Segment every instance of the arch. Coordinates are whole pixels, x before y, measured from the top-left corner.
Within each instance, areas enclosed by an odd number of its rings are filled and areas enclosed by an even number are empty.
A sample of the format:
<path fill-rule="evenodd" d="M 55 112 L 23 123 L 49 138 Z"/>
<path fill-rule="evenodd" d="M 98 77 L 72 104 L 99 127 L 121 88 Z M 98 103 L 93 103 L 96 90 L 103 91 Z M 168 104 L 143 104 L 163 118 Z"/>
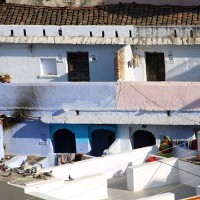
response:
<path fill-rule="evenodd" d="M 54 137 L 54 152 L 57 153 L 76 153 L 76 145 L 75 136 L 72 132 L 67 129 L 59 129 L 59 130 L 55 132 Z"/>
<path fill-rule="evenodd" d="M 134 149 L 140 148 L 148 146 L 151 146 L 156 144 L 156 142 L 154 134 L 151 133 L 151 132 L 143 130 L 137 130 L 139 131 L 135 131 L 132 136 L 132 145 Z"/>
<path fill-rule="evenodd" d="M 104 150 L 109 148 L 111 145 L 115 140 L 115 133 L 113 131 L 102 129 L 97 129 L 99 130 L 94 130 L 91 134 L 91 138 L 92 154 L 94 156 L 100 156 L 102 155 Z"/>

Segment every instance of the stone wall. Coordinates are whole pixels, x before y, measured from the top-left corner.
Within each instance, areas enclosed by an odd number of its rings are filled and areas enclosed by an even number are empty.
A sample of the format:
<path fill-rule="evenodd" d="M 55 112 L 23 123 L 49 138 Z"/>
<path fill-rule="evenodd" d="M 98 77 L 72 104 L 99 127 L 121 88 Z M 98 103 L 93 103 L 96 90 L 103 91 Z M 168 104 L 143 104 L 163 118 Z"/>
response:
<path fill-rule="evenodd" d="M 30 5 L 47 6 L 78 6 L 91 6 L 95 5 L 102 4 L 103 0 L 6 0 L 7 3 L 13 3 L 26 4 Z"/>
<path fill-rule="evenodd" d="M 16 3 L 33 5 L 37 5 L 42 6 L 42 5 L 47 6 L 91 6 L 105 4 L 116 4 L 120 2 L 125 3 L 130 3 L 134 2 L 138 3 L 163 5 L 169 4 L 172 5 L 184 5 L 182 6 L 191 5 L 200 5 L 200 4 L 199 0 L 189 0 L 191 1 L 185 0 L 161 0 L 163 1 L 157 0 L 115 0 L 0 0 L 0 3 L 6 1 L 6 3 Z"/>

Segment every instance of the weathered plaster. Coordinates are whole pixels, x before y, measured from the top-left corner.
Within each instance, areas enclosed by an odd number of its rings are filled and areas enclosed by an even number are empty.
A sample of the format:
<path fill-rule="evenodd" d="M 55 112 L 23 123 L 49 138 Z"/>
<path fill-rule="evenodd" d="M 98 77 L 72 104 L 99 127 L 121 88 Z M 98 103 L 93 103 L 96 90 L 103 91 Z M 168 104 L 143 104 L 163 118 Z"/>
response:
<path fill-rule="evenodd" d="M 198 88 L 200 83 L 178 82 L 142 82 L 144 83 L 138 82 L 118 82 L 119 87 L 117 87 L 117 94 L 118 94 L 117 98 L 118 100 L 116 105 L 117 109 L 126 110 L 158 110 L 162 111 L 173 110 L 178 111 L 183 110 L 181 111 L 188 110 L 200 110 L 199 103 L 199 99 L 200 93 Z"/>
<path fill-rule="evenodd" d="M 35 112 L 33 111 L 38 111 L 38 115 L 41 116 L 42 112 L 51 112 L 55 116 L 65 116 L 65 111 L 71 110 L 94 111 L 92 110 L 107 111 L 114 111 L 119 110 L 134 111 L 138 110 L 153 111 L 162 111 L 166 112 L 167 110 L 178 111 L 200 111 L 199 103 L 200 89 L 199 91 L 200 83 L 196 82 L 118 82 L 116 83 L 61 83 L 15 84 L 0 84 L 0 91 L 1 95 L 0 108 L 1 111 L 12 111 L 21 110 Z"/>
<path fill-rule="evenodd" d="M 102 44 L 110 42 L 109 37 L 113 39 L 112 43 L 124 44 L 127 42 L 126 38 L 132 38 L 129 40 L 129 44 L 138 44 L 142 45 L 153 44 L 153 45 L 161 43 L 164 44 L 168 41 L 176 45 L 181 45 L 184 39 L 189 45 L 195 43 L 196 37 L 198 40 L 200 35 L 198 26 L 151 26 L 139 27 L 129 25 L 125 26 L 113 25 L 103 25 L 99 26 L 95 25 L 83 25 L 79 26 L 73 25 L 61 26 L 49 25 L 51 26 L 39 25 L 0 25 L 0 36 L 6 36 L 7 38 L 2 38 L 1 41 L 5 43 L 8 42 L 16 37 L 20 37 L 18 42 L 23 43 L 27 43 L 30 38 L 37 39 L 37 37 L 41 37 L 40 41 L 36 41 L 38 42 L 45 43 L 48 37 L 53 37 L 55 43 L 68 43 L 63 41 L 68 37 L 82 37 L 82 41 L 78 41 L 85 44 L 88 39 L 89 44 L 93 43 L 90 40 L 97 37 L 97 41 L 99 38 Z M 59 35 L 59 30 L 62 30 L 62 36 Z M 68 42 L 73 42 L 68 38 L 67 38 Z M 26 30 L 26 35 L 24 35 L 24 30 Z M 13 34 L 11 37 L 11 29 Z M 174 31 L 176 31 L 176 35 L 174 35 Z M 165 38 L 165 41 L 160 40 Z M 44 34 L 44 29 L 45 31 L 45 37 Z M 191 32 L 193 33 L 191 36 Z"/>

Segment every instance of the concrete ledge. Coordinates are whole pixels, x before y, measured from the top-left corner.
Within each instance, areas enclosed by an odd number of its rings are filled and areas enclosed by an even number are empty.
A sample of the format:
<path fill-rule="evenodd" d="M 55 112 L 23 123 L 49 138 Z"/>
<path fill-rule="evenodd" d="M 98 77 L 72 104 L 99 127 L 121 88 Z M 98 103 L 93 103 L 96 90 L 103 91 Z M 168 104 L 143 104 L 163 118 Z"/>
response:
<path fill-rule="evenodd" d="M 107 179 L 105 175 L 101 174 L 96 174 L 96 175 L 79 178 L 72 181 L 63 181 L 59 182 L 56 181 L 49 184 L 42 184 L 34 185 L 34 190 L 25 189 L 26 193 L 33 196 L 38 197 L 40 197 L 44 199 L 57 199 L 84 200 L 93 200 L 106 199 L 108 198 L 107 187 Z"/>
<path fill-rule="evenodd" d="M 151 188 L 167 185 L 178 182 L 178 169 L 173 167 L 176 166 L 177 168 L 177 159 L 175 158 L 168 158 L 157 161 L 156 161 L 136 166 L 130 167 L 127 168 L 127 189 L 131 191 L 138 191 Z"/>
<path fill-rule="evenodd" d="M 175 195 L 172 193 L 163 193 L 165 194 L 161 194 L 148 197 L 144 198 L 136 199 L 139 200 L 174 200 L 175 199 Z"/>
<path fill-rule="evenodd" d="M 199 195 L 200 195 L 200 186 L 197 186 L 196 189 L 196 194 Z"/>

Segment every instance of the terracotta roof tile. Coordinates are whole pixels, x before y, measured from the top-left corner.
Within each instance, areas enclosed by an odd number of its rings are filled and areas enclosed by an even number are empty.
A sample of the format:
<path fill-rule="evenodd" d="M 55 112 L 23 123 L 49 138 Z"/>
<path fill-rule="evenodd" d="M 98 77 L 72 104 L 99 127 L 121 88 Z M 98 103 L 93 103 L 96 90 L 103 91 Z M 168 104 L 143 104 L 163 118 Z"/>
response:
<path fill-rule="evenodd" d="M 153 26 L 182 25 L 198 25 L 200 22 L 200 6 L 174 6 L 166 5 L 162 6 L 156 5 L 137 4 L 134 3 L 130 4 L 121 4 L 100 6 L 90 7 L 74 8 L 66 7 L 43 7 L 26 5 L 10 4 L 0 4 L 0 24 L 30 25 L 124 25 L 147 26 Z"/>

